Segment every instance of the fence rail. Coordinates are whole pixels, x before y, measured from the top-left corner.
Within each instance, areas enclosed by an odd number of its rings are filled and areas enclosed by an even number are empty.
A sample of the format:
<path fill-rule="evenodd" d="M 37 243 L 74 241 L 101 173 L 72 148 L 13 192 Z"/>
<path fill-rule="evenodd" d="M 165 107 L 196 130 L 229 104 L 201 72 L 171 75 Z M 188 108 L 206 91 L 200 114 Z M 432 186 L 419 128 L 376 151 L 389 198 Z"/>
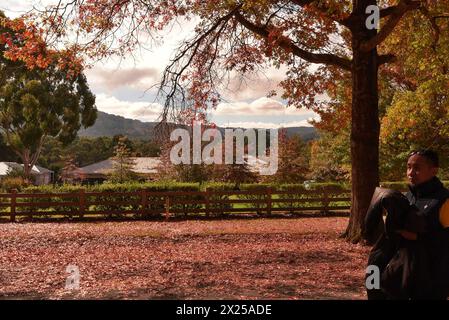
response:
<path fill-rule="evenodd" d="M 260 215 L 269 215 L 273 212 L 285 212 L 292 213 L 308 211 L 315 211 L 326 212 L 350 209 L 350 191 L 322 189 L 318 190 L 277 190 L 273 188 L 263 188 L 263 189 L 239 191 L 219 191 L 215 190 L 197 191 L 178 191 L 158 192 L 143 190 L 132 192 L 89 192 L 83 191 L 66 193 L 22 193 L 14 192 L 0 195 L 0 218 L 6 218 L 13 222 L 19 217 L 52 217 L 59 216 L 72 218 L 77 217 L 83 218 L 102 217 L 111 218 L 115 216 L 126 217 L 130 215 L 141 218 L 160 216 L 168 217 L 193 214 L 206 216 L 245 213 L 256 213 Z"/>

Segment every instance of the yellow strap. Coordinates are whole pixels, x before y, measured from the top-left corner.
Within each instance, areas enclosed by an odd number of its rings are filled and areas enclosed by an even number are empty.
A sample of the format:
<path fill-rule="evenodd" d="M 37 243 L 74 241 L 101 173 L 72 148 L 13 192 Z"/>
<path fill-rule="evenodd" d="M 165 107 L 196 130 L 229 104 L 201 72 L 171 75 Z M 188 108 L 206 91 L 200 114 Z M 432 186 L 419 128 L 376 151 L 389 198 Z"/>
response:
<path fill-rule="evenodd" d="M 439 219 L 441 224 L 444 228 L 448 228 L 449 226 L 449 198 L 443 205 L 440 209 L 439 214 Z"/>

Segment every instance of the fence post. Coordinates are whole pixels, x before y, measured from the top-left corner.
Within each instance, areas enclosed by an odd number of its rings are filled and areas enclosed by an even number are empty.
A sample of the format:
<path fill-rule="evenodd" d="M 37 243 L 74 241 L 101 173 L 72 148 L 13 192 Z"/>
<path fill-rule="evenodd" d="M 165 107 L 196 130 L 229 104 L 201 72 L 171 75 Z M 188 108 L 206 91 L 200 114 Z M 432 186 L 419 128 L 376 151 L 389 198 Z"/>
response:
<path fill-rule="evenodd" d="M 80 189 L 79 192 L 79 217 L 82 219 L 85 213 L 86 202 L 85 191 L 84 189 Z"/>
<path fill-rule="evenodd" d="M 148 196 L 146 190 L 142 189 L 144 190 L 141 190 L 141 211 L 142 217 L 145 216 L 145 210 L 147 209 L 148 203 Z"/>
<path fill-rule="evenodd" d="M 11 222 L 15 222 L 16 221 L 15 216 L 16 218 L 16 207 L 17 191 L 18 190 L 14 189 L 11 191 L 11 195 L 10 212 L 10 220 Z"/>
<path fill-rule="evenodd" d="M 328 213 L 329 201 L 329 197 L 327 188 L 323 188 L 323 201 L 324 213 Z"/>
<path fill-rule="evenodd" d="M 205 196 L 205 202 L 206 210 L 205 215 L 206 213 L 206 217 L 209 217 L 210 211 L 210 192 L 209 188 L 206 188 L 206 190 L 204 194 Z"/>
<path fill-rule="evenodd" d="M 170 212 L 169 213 L 170 207 L 170 201 L 169 196 L 166 196 L 165 201 L 165 212 L 166 220 L 170 219 L 169 218 Z"/>
<path fill-rule="evenodd" d="M 267 214 L 270 215 L 271 215 L 272 199 L 272 189 L 273 188 L 269 187 L 267 189 Z"/>

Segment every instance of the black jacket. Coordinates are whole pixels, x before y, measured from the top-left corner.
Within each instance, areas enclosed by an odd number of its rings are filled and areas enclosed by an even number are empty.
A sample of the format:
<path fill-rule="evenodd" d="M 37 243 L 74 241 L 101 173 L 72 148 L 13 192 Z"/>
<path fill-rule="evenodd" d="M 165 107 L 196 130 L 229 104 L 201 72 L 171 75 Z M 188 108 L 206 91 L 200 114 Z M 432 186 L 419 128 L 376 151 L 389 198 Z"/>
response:
<path fill-rule="evenodd" d="M 426 219 L 427 228 L 427 232 L 418 232 L 418 238 L 417 242 L 424 247 L 428 255 L 431 281 L 431 287 L 428 296 L 445 297 L 449 296 L 449 228 L 444 229 L 440 222 L 439 216 L 441 207 L 449 198 L 449 190 L 445 188 L 438 178 L 435 177 L 425 183 L 413 187 L 409 187 L 409 191 L 406 195 L 411 205 L 417 208 L 420 215 Z"/>
<path fill-rule="evenodd" d="M 381 188 L 377 188 L 366 216 L 365 225 L 365 236 L 369 239 L 379 224 L 384 208 L 387 213 L 385 230 L 372 249 L 367 264 L 378 266 L 381 274 L 381 290 L 367 290 L 368 299 L 408 299 L 441 298 L 446 296 L 449 282 L 449 241 L 448 230 L 444 230 L 439 221 L 439 210 L 444 202 L 449 198 L 449 191 L 445 188 L 436 177 L 425 183 L 411 188 L 406 196 L 397 191 Z M 401 237 L 395 230 L 409 230 L 418 234 L 418 241 L 408 240 Z"/>

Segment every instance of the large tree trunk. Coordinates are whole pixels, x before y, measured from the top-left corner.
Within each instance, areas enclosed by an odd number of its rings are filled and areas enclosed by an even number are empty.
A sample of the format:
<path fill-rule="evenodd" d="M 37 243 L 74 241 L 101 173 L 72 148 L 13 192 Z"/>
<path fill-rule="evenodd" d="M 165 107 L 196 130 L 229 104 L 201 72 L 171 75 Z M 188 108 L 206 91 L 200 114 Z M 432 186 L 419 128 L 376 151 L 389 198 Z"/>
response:
<path fill-rule="evenodd" d="M 377 49 L 366 52 L 362 52 L 359 48 L 361 42 L 370 38 L 375 35 L 376 30 L 368 30 L 365 25 L 365 8 L 371 4 L 377 4 L 372 0 L 354 0 L 354 13 L 356 17 L 352 30 L 353 61 L 352 66 L 352 113 L 351 136 L 351 159 L 352 163 L 351 178 L 352 182 L 351 211 L 349 223 L 345 235 L 348 240 L 355 243 L 362 239 L 364 220 L 374 189 L 379 183 L 379 136 L 380 128 L 378 110 L 378 76 Z"/>

